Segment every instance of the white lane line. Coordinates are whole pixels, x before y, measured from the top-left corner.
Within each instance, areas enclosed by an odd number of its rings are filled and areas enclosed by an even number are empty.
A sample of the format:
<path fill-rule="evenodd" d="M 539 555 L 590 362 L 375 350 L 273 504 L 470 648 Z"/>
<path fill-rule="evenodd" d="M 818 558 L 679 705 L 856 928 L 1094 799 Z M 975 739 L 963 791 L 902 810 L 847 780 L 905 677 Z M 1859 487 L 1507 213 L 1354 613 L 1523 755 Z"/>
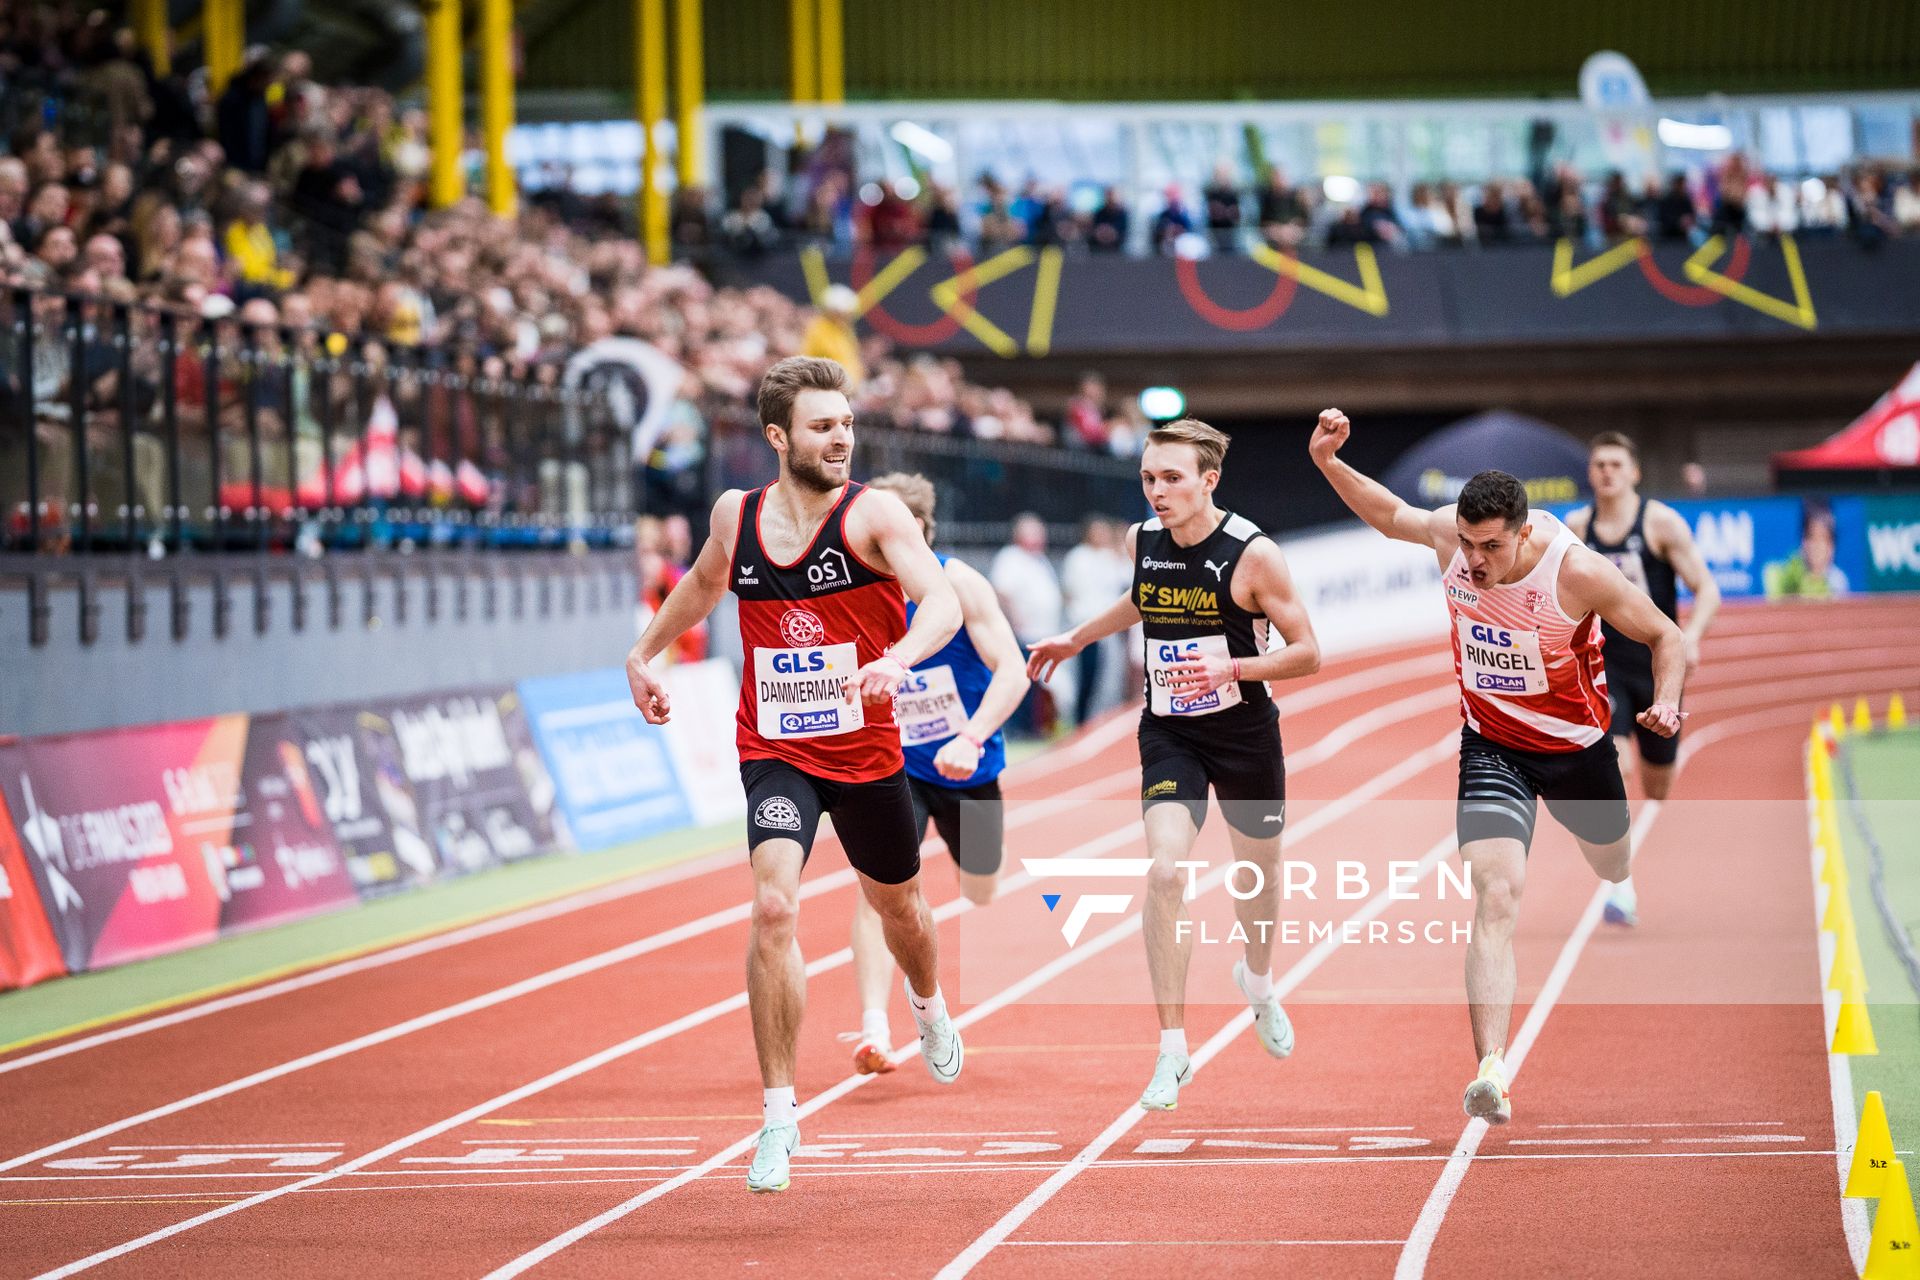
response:
<path fill-rule="evenodd" d="M 1747 1129 L 1770 1127 L 1784 1127 L 1785 1122 L 1778 1120 L 1761 1121 L 1712 1122 L 1694 1121 L 1648 1122 L 1601 1122 L 1543 1124 L 1536 1126 L 1543 1130 L 1636 1129 L 1661 1128 L 1698 1128 Z"/>
<path fill-rule="evenodd" d="M 1149 1113 L 1135 1104 L 1127 1108 L 1069 1162 L 1032 1191 L 937 1273 L 937 1280 L 960 1280 L 1069 1182 L 1094 1163 Z M 1298 961 L 1275 984 L 1275 996 L 1285 997 L 1341 945 L 1347 929 L 1332 932 Z M 1252 1009 L 1242 1009 L 1192 1055 L 1192 1066 L 1196 1073 L 1252 1022 Z M 1436 842 L 1418 862 L 1414 883 L 1419 883 L 1456 847 L 1451 832 Z M 1383 889 L 1346 918 L 1351 922 L 1364 922 L 1382 914 L 1395 899 Z M 1418 763 L 1422 770 L 1445 758 L 1454 748 L 1457 740 L 1451 733 L 1430 748 L 1402 764 Z"/>
<path fill-rule="evenodd" d="M 1056 1136 L 1056 1130 L 1034 1131 L 963 1131 L 899 1132 L 875 1133 L 857 1132 L 824 1133 L 817 1136 L 826 1139 L 847 1139 L 880 1138 L 890 1139 L 932 1137 L 1001 1137 Z"/>
<path fill-rule="evenodd" d="M 109 1146 L 110 1151 L 166 1151 L 189 1150 L 268 1150 L 284 1148 L 303 1151 L 331 1147 L 345 1147 L 347 1143 L 336 1141 L 323 1141 L 307 1143 L 279 1142 L 235 1143 L 146 1144 Z"/>
<path fill-rule="evenodd" d="M 1413 1131 L 1414 1125 L 1399 1126 L 1317 1126 L 1198 1128 L 1178 1128 L 1167 1131 L 1174 1134 L 1243 1134 L 1266 1133 L 1376 1133 Z"/>
<path fill-rule="evenodd" d="M 1303 1246 L 1368 1246 L 1397 1245 L 1404 1242 L 1398 1238 L 1386 1239 L 1239 1239 L 1217 1240 L 1027 1240 L 1007 1242 L 1007 1247 L 1127 1247 L 1152 1246 L 1187 1247 Z"/>
<path fill-rule="evenodd" d="M 520 1274 L 598 1230 L 751 1150 L 756 1137 L 747 1135 L 697 1168 L 632 1198 L 550 1240 L 490 1273 L 486 1280 L 504 1280 Z M 1405 759 L 1319 809 L 1295 825 L 1295 840 L 1304 839 L 1436 764 L 1455 748 L 1457 733 L 1450 731 L 1429 747 Z M 1096 936 L 1092 941 L 1061 956 L 953 1020 L 963 1028 L 1020 999 L 1053 978 L 1139 931 L 1142 917 L 1135 913 Z M 803 1119 L 875 1077 L 853 1075 L 799 1107 L 798 1117 Z M 1228 869 L 1223 867 L 1201 880 L 1206 888 L 1224 879 Z M 1244 1026 L 1251 1023 L 1250 1009 L 1238 1015 Z M 903 1058 L 911 1049 L 903 1045 L 893 1056 Z M 1384 891 L 1377 899 L 1383 910 L 1387 901 Z M 1327 941 L 1338 946 L 1338 934 Z"/>
<path fill-rule="evenodd" d="M 1804 1136 L 1777 1134 L 1727 1134 L 1722 1135 L 1691 1137 L 1669 1137 L 1660 1140 L 1665 1144 L 1684 1145 L 1711 1142 L 1740 1143 L 1801 1143 L 1807 1140 Z"/>
<path fill-rule="evenodd" d="M 1424 1205 L 1395 1268 L 1394 1280 L 1417 1280 L 1423 1276 L 1437 1233 L 1489 1127 L 1481 1118 L 1469 1120 L 1440 1176 Z M 1597 886 L 1528 1014 L 1507 1058 L 1510 1080 L 1516 1076 L 1602 915 L 1607 888 L 1604 882 Z M 1701 749 L 1738 734 L 1808 718 L 1803 706 L 1758 712 L 1717 720 L 1695 733 L 1683 746 L 1676 773 L 1681 773 Z M 1659 801 L 1646 801 L 1634 823 L 1633 842 L 1636 856 L 1661 806 Z"/>

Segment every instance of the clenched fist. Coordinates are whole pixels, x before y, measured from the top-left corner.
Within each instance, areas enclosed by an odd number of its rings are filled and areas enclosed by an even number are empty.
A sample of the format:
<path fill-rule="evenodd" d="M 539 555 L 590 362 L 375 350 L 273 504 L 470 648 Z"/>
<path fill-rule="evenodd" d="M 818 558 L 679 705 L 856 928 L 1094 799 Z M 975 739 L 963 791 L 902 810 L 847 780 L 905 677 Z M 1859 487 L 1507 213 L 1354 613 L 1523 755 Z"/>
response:
<path fill-rule="evenodd" d="M 1336 408 L 1330 408 L 1320 413 L 1317 425 L 1310 442 L 1310 452 L 1317 465 L 1324 466 L 1331 461 L 1350 435 L 1351 425 L 1347 416 Z"/>

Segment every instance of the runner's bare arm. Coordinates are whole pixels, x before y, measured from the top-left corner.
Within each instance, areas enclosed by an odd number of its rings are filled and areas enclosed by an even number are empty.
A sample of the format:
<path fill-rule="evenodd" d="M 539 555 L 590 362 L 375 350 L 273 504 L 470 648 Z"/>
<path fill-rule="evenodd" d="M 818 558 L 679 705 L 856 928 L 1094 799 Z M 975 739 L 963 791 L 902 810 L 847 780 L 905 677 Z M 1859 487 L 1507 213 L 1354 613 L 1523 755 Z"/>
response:
<path fill-rule="evenodd" d="M 977 709 L 960 732 L 937 752 L 934 765 L 943 775 L 958 779 L 968 778 L 977 770 L 984 743 L 1003 726 L 1020 704 L 1030 685 L 1018 642 L 990 584 L 977 570 L 956 559 L 949 559 L 945 569 L 959 599 L 967 636 L 993 675 Z"/>
<path fill-rule="evenodd" d="M 1197 654 L 1170 666 L 1170 689 L 1181 697 L 1198 696 L 1239 680 L 1273 681 L 1308 676 L 1319 669 L 1320 653 L 1309 615 L 1296 592 L 1282 552 L 1270 539 L 1259 538 L 1246 548 L 1234 572 L 1231 587 L 1236 602 L 1250 612 L 1265 616 L 1286 642 L 1283 649 L 1240 659 Z"/>
<path fill-rule="evenodd" d="M 958 597 L 914 517 L 896 495 L 885 491 L 865 490 L 848 510 L 847 533 L 851 547 L 878 569 L 892 574 L 917 609 L 905 635 L 883 654 L 863 667 L 848 681 L 849 694 L 874 703 L 890 699 L 910 668 L 941 648 L 958 631 L 962 618 Z"/>
<path fill-rule="evenodd" d="M 664 724 L 670 716 L 670 703 L 664 688 L 648 666 L 652 659 L 712 612 L 727 591 L 732 552 L 744 494 L 738 490 L 727 490 L 716 501 L 712 510 L 709 536 L 689 570 L 673 588 L 645 632 L 629 652 L 626 669 L 635 703 L 649 723 Z"/>
<path fill-rule="evenodd" d="M 1637 717 L 1639 723 L 1663 736 L 1671 737 L 1680 730 L 1680 707 L 1687 670 L 1685 641 L 1677 625 L 1665 616 L 1646 593 L 1634 586 L 1610 560 L 1581 546 L 1569 550 L 1561 572 L 1559 587 L 1566 613 L 1573 618 L 1595 613 L 1621 633 L 1651 649 L 1655 687 L 1653 704 Z"/>
<path fill-rule="evenodd" d="M 1426 546 L 1441 555 L 1450 555 L 1457 537 L 1451 506 L 1433 512 L 1415 507 L 1338 458 L 1337 452 L 1351 434 L 1350 420 L 1336 408 L 1322 411 L 1310 443 L 1311 456 L 1346 505 L 1367 524 L 1390 538 Z"/>
<path fill-rule="evenodd" d="M 1649 512 L 1649 531 L 1655 535 L 1654 550 L 1672 564 L 1676 573 L 1694 595 L 1693 606 L 1683 633 L 1686 643 L 1688 673 L 1696 669 L 1700 660 L 1700 645 L 1721 604 L 1719 588 L 1684 518 L 1665 504 L 1653 503 Z"/>
<path fill-rule="evenodd" d="M 1031 678 L 1047 681 L 1061 663 L 1074 656 L 1090 645 L 1139 623 L 1141 616 L 1130 592 L 1118 598 L 1104 611 L 1067 632 L 1035 642 L 1030 648 L 1027 671 Z M 1138 524 L 1130 526 L 1125 540 L 1130 563 L 1136 556 Z"/>

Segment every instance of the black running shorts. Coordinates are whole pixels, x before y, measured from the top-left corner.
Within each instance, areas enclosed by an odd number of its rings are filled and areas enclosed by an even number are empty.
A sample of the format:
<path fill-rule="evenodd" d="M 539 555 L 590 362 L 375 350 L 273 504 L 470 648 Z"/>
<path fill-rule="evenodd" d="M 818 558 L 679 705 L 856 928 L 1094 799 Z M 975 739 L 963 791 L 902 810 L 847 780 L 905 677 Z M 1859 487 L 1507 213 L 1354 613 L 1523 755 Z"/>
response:
<path fill-rule="evenodd" d="M 1179 803 L 1187 808 L 1197 829 L 1205 822 L 1209 785 L 1219 799 L 1223 815 L 1231 828 L 1250 836 L 1279 836 L 1285 818 L 1286 774 L 1276 712 L 1271 705 L 1243 707 L 1202 717 L 1169 717 L 1143 713 L 1138 734 L 1142 773 L 1142 810 L 1161 803 Z"/>
<path fill-rule="evenodd" d="M 1632 736 L 1637 742 L 1640 759 L 1647 764 L 1670 765 L 1677 760 L 1680 734 L 1664 737 L 1637 723 L 1636 717 L 1654 703 L 1654 680 L 1649 657 L 1643 660 L 1636 655 L 1616 652 L 1622 647 L 1610 639 L 1606 646 L 1605 667 L 1612 714 L 1611 731 L 1617 737 Z M 1633 646 L 1645 653 L 1645 646 Z"/>
<path fill-rule="evenodd" d="M 961 870 L 974 875 L 994 875 L 1000 870 L 1003 858 L 1004 826 L 1004 805 L 997 777 L 976 786 L 961 788 L 946 787 L 917 777 L 910 777 L 915 831 L 923 840 L 929 819 Z"/>
<path fill-rule="evenodd" d="M 919 837 L 912 797 L 905 770 L 869 782 L 853 783 L 818 778 L 786 762 L 768 759 L 742 760 L 740 773 L 747 798 L 750 851 L 773 839 L 793 840 L 801 846 L 804 860 L 809 857 L 821 814 L 828 813 L 851 866 L 882 884 L 900 884 L 919 873 Z"/>
<path fill-rule="evenodd" d="M 1492 741 L 1466 726 L 1462 730 L 1456 821 L 1461 846 L 1483 839 L 1513 838 L 1530 848 L 1536 816 L 1536 799 L 1544 800 L 1550 813 L 1576 836 L 1596 846 L 1610 844 L 1627 834 L 1631 821 L 1615 743 L 1607 735 L 1588 747 L 1565 753 L 1541 753 L 1520 750 Z"/>

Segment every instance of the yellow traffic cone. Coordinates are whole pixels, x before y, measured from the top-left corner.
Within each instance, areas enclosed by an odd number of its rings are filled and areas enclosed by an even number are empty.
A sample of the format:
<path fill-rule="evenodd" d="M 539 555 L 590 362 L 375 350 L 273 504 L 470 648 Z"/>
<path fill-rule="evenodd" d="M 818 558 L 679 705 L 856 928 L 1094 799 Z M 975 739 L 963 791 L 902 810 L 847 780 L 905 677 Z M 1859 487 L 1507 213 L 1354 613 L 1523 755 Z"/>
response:
<path fill-rule="evenodd" d="M 1817 801 L 1831 786 L 1831 759 L 1826 741 L 1817 724 L 1809 737 L 1809 770 L 1813 796 Z"/>
<path fill-rule="evenodd" d="M 1846 863 L 1833 821 L 1830 815 L 1823 827 L 1824 853 L 1819 879 L 1831 891 L 1828 902 L 1823 910 L 1822 928 L 1832 928 L 1827 922 L 1835 908 L 1833 903 L 1846 900 L 1849 878 Z"/>
<path fill-rule="evenodd" d="M 1832 738 L 1836 742 L 1840 741 L 1846 735 L 1846 722 L 1841 706 L 1837 701 L 1830 705 L 1828 720 Z"/>
<path fill-rule="evenodd" d="M 1849 927 L 1835 934 L 1836 945 L 1827 985 L 1828 989 L 1839 992 L 1844 1000 L 1861 1000 L 1868 990 L 1863 961 L 1859 949 L 1856 935 L 1849 920 Z"/>
<path fill-rule="evenodd" d="M 1877 1045 L 1866 1004 L 1862 999 L 1842 999 L 1830 1052 L 1861 1056 L 1878 1055 Z"/>
<path fill-rule="evenodd" d="M 1892 1164 L 1897 1161 L 1882 1099 L 1879 1091 L 1869 1091 L 1865 1097 L 1851 1165 L 1842 1195 L 1852 1198 L 1876 1198 L 1881 1196 Z"/>
<path fill-rule="evenodd" d="M 1877 1211 L 1862 1280 L 1920 1280 L 1920 1226 L 1917 1222 L 1904 1163 L 1895 1159 L 1888 1170 Z"/>
<path fill-rule="evenodd" d="M 1907 724 L 1907 713 L 1903 698 L 1899 692 L 1895 692 L 1891 697 L 1888 708 L 1886 724 L 1889 730 L 1897 730 L 1905 728 Z"/>
<path fill-rule="evenodd" d="M 1848 887 L 1842 869 L 1838 882 L 1830 882 L 1830 890 L 1822 915 L 1820 926 L 1822 930 L 1834 933 L 1837 939 L 1845 932 L 1850 933 L 1855 926 L 1850 906 Z"/>
<path fill-rule="evenodd" d="M 1870 733 L 1873 728 L 1872 716 L 1866 700 L 1863 696 L 1856 699 L 1850 731 L 1856 733 Z"/>

